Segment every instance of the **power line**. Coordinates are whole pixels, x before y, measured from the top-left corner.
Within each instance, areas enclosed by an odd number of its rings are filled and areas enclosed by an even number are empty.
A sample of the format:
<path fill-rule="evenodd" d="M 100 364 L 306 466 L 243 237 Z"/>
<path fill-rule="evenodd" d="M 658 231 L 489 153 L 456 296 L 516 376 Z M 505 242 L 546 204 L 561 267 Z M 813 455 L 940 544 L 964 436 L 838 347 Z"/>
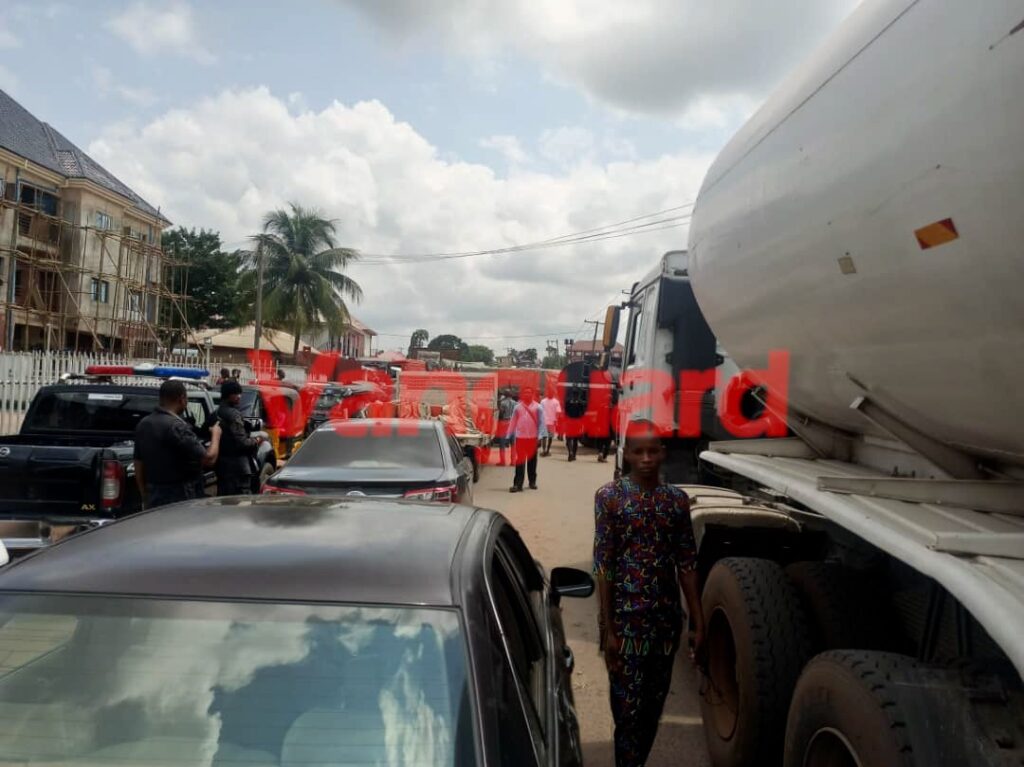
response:
<path fill-rule="evenodd" d="M 595 228 L 580 231 L 542 240 L 496 248 L 471 251 L 416 254 L 394 254 L 390 255 L 364 254 L 357 263 L 370 265 L 388 263 L 426 263 L 435 261 L 497 255 L 562 246 L 587 242 L 597 242 L 608 239 L 651 231 L 659 231 L 684 225 L 692 217 L 692 213 L 679 214 L 661 218 L 659 216 L 692 207 L 693 203 L 682 205 Z"/>
<path fill-rule="evenodd" d="M 462 341 L 493 340 L 507 340 L 528 338 L 538 338 L 553 335 L 568 335 L 576 331 L 565 331 L 567 330 L 553 331 L 540 332 L 542 333 L 511 335 L 489 336 L 458 336 Z M 378 336 L 386 337 L 405 338 L 410 338 L 412 334 L 412 330 L 408 333 L 377 333 Z"/>
<path fill-rule="evenodd" d="M 388 257 L 379 258 L 371 257 L 361 258 L 353 263 L 360 265 L 410 264 L 423 264 L 441 261 L 473 258 L 478 257 L 502 255 L 589 243 L 594 243 L 617 238 L 667 230 L 686 226 L 689 220 L 687 216 L 656 221 L 630 228 L 550 242 L 519 245 L 506 248 L 441 256 L 420 258 Z M 654 226 L 663 223 L 668 224 L 664 226 Z"/>

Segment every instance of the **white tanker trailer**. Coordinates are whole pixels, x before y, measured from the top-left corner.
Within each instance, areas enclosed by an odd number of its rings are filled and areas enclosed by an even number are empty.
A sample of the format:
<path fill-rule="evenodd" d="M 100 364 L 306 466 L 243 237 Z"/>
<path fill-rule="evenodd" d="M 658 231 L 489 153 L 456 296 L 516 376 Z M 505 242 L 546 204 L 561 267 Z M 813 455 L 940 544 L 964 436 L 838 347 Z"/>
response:
<path fill-rule="evenodd" d="M 768 388 L 755 395 L 789 429 L 783 438 L 716 441 L 708 428 L 689 442 L 720 487 L 690 486 L 699 543 L 709 655 L 702 697 L 708 747 L 715 767 L 933 767 L 937 765 L 1024 765 L 1024 214 L 1024 0 L 865 0 L 833 39 L 780 88 L 722 152 L 708 173 L 695 207 L 688 251 L 671 253 L 632 292 L 626 345 L 622 418 L 658 411 L 657 386 L 631 390 L 630 369 L 660 367 L 675 379 L 687 365 L 722 366 L 722 348 L 744 369 L 765 369 L 771 352 L 789 353 L 785 408 Z M 685 404 L 676 393 L 674 428 Z"/>

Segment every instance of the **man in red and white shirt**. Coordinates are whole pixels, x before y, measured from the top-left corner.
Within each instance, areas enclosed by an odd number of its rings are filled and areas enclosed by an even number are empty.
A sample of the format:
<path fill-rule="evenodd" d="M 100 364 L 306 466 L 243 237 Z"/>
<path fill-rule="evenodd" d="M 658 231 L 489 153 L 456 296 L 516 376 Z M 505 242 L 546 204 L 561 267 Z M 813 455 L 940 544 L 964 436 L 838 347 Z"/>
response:
<path fill-rule="evenodd" d="M 540 405 L 534 400 L 534 390 L 530 387 L 523 387 L 520 399 L 514 410 L 508 426 L 507 437 L 515 440 L 513 452 L 515 467 L 514 482 L 509 492 L 515 493 L 522 492 L 525 475 L 529 476 L 529 487 L 537 490 L 537 458 L 539 441 L 545 439 L 547 435 L 544 412 Z"/>

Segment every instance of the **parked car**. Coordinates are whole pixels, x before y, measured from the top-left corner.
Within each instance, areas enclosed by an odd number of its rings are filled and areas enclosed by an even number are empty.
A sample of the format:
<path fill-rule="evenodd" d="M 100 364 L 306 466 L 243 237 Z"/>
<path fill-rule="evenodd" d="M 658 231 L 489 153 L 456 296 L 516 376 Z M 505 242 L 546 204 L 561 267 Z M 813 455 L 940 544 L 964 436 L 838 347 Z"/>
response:
<path fill-rule="evenodd" d="M 263 493 L 368 495 L 396 498 L 404 497 L 437 502 L 473 503 L 473 465 L 456 439 L 440 421 L 411 419 L 356 419 L 327 422 L 310 435 L 284 468 L 272 475 L 263 486 Z"/>
<path fill-rule="evenodd" d="M 5 763 L 174 765 L 419 764 L 441 766 L 578 767 L 582 758 L 571 684 L 573 654 L 566 644 L 559 602 L 563 596 L 587 597 L 594 589 L 588 573 L 556 567 L 548 579 L 515 530 L 500 514 L 473 508 L 378 500 L 266 497 L 197 500 L 139 514 L 32 554 L 0 570 L 0 650 L 5 658 L 0 693 L 5 722 L 0 741 Z"/>
<path fill-rule="evenodd" d="M 372 382 L 357 382 L 350 384 L 330 384 L 323 387 L 309 409 L 306 428 L 306 437 L 327 421 L 344 417 L 356 417 L 369 405 L 379 400 L 383 401 L 386 396 L 384 389 Z"/>

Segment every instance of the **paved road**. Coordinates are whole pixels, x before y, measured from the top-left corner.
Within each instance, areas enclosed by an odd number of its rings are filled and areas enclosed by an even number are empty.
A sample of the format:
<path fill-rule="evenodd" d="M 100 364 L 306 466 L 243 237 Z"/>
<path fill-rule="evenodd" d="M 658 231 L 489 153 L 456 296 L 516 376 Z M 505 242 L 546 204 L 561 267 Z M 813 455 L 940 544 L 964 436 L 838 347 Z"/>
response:
<path fill-rule="evenodd" d="M 518 529 L 532 552 L 548 568 L 562 564 L 590 570 L 593 538 L 593 493 L 601 484 L 611 479 L 612 463 L 599 464 L 593 451 L 581 450 L 579 461 L 567 463 L 564 446 L 556 442 L 551 456 L 539 461 L 539 490 L 516 495 L 507 493 L 511 482 L 511 469 L 492 466 L 485 469 L 475 490 L 476 505 L 502 511 Z M 563 601 L 566 630 L 576 658 L 574 681 L 576 703 L 581 722 L 586 767 L 613 767 L 612 727 L 608 701 L 608 683 L 602 659 L 598 652 L 596 597 L 585 600 L 567 599 Z M 658 738 L 648 763 L 649 767 L 706 767 L 710 765 L 705 746 L 696 691 L 696 673 L 688 659 L 681 653 L 675 665 L 672 690 L 667 703 Z"/>

